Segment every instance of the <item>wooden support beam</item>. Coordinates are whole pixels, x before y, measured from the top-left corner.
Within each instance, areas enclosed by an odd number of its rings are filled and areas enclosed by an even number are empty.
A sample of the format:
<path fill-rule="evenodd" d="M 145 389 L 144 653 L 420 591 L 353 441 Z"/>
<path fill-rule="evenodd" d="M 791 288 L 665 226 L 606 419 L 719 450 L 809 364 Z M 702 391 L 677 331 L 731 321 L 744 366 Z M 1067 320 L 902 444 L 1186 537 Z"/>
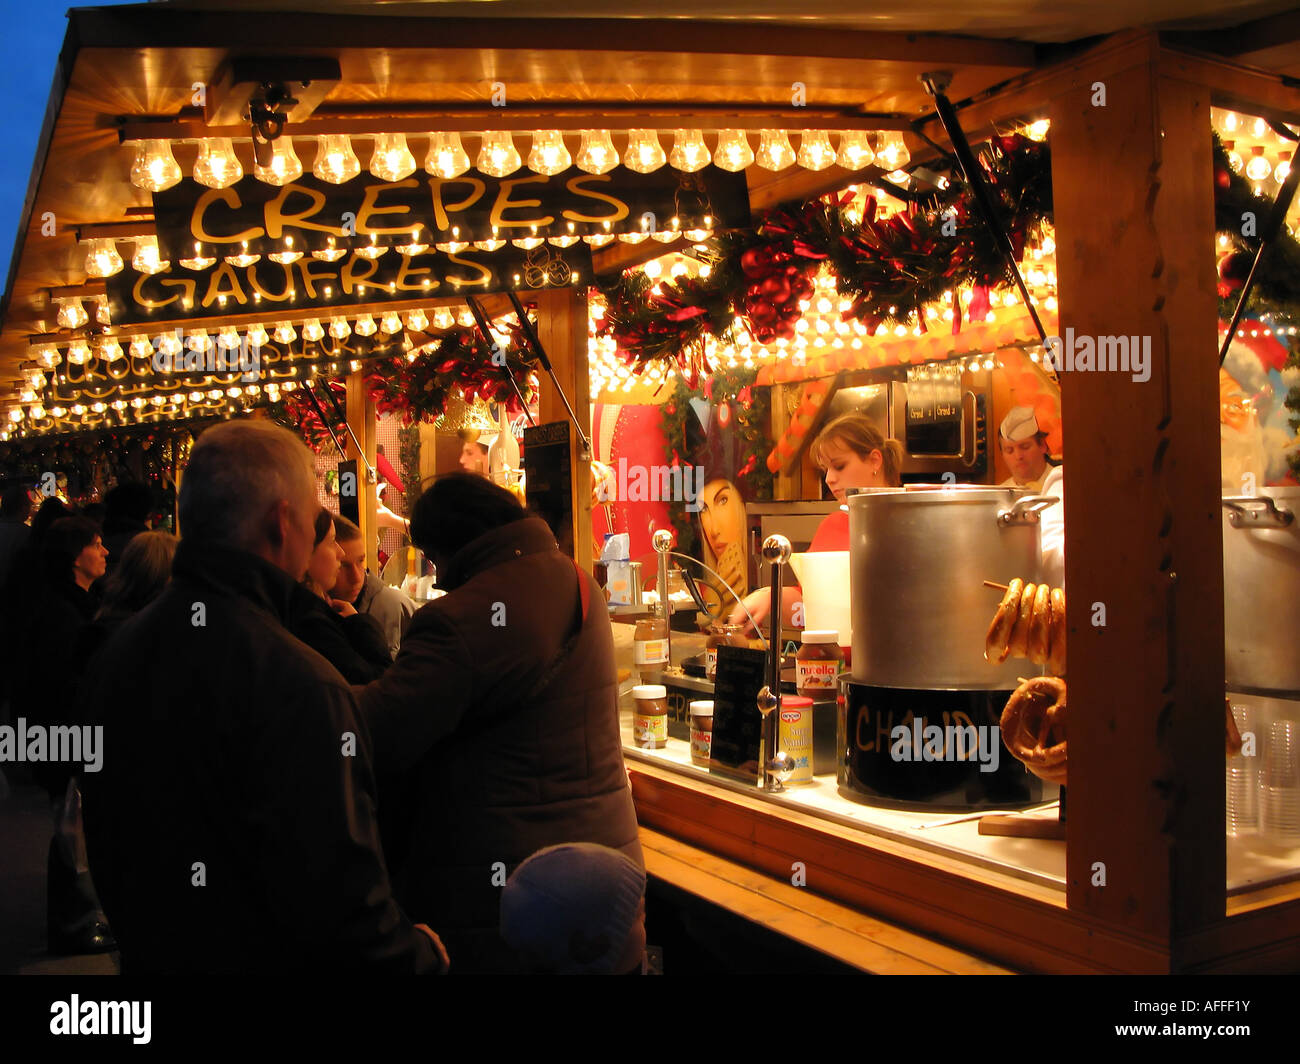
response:
<path fill-rule="evenodd" d="M 1213 204 L 1208 88 L 1164 75 L 1157 38 L 1150 36 L 1094 52 L 1095 62 L 1072 62 L 1049 78 L 1061 330 L 1082 338 L 1134 337 L 1149 348 L 1149 380 L 1133 380 L 1133 372 L 1063 372 L 1061 391 L 1066 440 L 1066 579 L 1068 591 L 1071 786 L 1069 798 L 1068 895 L 1070 911 L 1170 951 L 1172 968 L 1180 968 L 1179 939 L 1224 918 L 1226 879 L 1223 774 L 1224 657 Z M 1105 106 L 1097 105 L 1099 83 L 1105 86 Z"/>
<path fill-rule="evenodd" d="M 590 391 L 588 361 L 588 318 L 586 290 L 554 289 L 537 293 L 537 330 L 539 338 L 552 364 L 555 374 L 586 434 L 590 437 Z M 539 423 L 562 422 L 569 424 L 571 445 L 570 464 L 572 474 L 571 493 L 574 553 L 577 563 L 588 571 L 592 569 L 592 534 L 590 462 L 580 457 L 581 445 L 563 402 L 547 374 L 539 371 L 540 384 Z"/>
<path fill-rule="evenodd" d="M 350 373 L 346 380 L 346 418 L 362 447 L 360 452 L 348 434 L 344 442 L 347 460 L 356 460 L 358 465 L 359 522 L 366 549 L 366 565 L 371 572 L 378 573 L 377 527 L 375 521 L 377 495 L 376 486 L 367 475 L 367 470 L 375 467 L 376 457 L 376 406 L 366 393 L 363 372 Z"/>

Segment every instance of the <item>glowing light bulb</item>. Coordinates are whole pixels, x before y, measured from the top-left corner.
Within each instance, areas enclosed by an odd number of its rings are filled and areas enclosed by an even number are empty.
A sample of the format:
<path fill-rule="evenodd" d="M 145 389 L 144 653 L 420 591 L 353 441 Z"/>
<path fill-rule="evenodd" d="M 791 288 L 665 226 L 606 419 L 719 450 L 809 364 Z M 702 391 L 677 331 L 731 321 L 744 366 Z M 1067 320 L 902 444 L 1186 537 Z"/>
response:
<path fill-rule="evenodd" d="M 88 249 L 85 264 L 85 271 L 88 276 L 94 278 L 105 278 L 116 274 L 123 269 L 123 261 L 116 248 L 114 239 L 96 239 L 87 240 Z"/>
<path fill-rule="evenodd" d="M 313 258 L 319 261 L 332 262 L 338 261 L 347 255 L 347 249 L 334 248 L 331 242 L 331 246 L 325 249 L 316 250 L 311 253 Z"/>
<path fill-rule="evenodd" d="M 273 186 L 281 187 L 298 179 L 303 174 L 303 166 L 296 154 L 291 137 L 286 135 L 278 138 L 271 144 L 272 154 L 266 166 L 255 164 L 254 177 Z"/>
<path fill-rule="evenodd" d="M 153 345 L 145 335 L 136 335 L 131 338 L 129 348 L 129 352 L 132 358 L 148 359 L 152 357 L 153 353 Z"/>
<path fill-rule="evenodd" d="M 246 332 L 246 337 L 249 344 L 254 347 L 260 347 L 268 343 L 269 337 L 264 325 L 258 323 L 249 326 Z"/>
<path fill-rule="evenodd" d="M 836 153 L 830 142 L 829 134 L 825 131 L 804 130 L 801 134 L 801 140 L 797 158 L 798 164 L 803 168 L 815 171 L 824 170 L 836 162 Z"/>
<path fill-rule="evenodd" d="M 302 334 L 304 340 L 315 342 L 321 340 L 325 334 L 325 330 L 317 318 L 309 318 L 303 323 Z"/>
<path fill-rule="evenodd" d="M 430 174 L 447 179 L 458 177 L 470 168 L 470 160 L 461 143 L 459 133 L 453 132 L 431 134 L 429 149 L 424 162 L 425 170 Z"/>
<path fill-rule="evenodd" d="M 96 296 L 94 303 L 94 313 L 95 319 L 99 324 L 107 326 L 111 324 L 111 314 L 106 295 Z"/>
<path fill-rule="evenodd" d="M 698 129 L 677 129 L 674 136 L 674 144 L 669 157 L 671 167 L 684 172 L 695 172 L 701 169 L 711 161 L 711 155 L 704 140 L 702 131 Z"/>
<path fill-rule="evenodd" d="M 331 319 L 329 330 L 331 337 L 340 340 L 347 339 L 351 334 L 351 327 L 347 319 L 342 316 L 336 316 Z"/>
<path fill-rule="evenodd" d="M 1038 142 L 1042 142 L 1046 140 L 1050 129 L 1050 120 L 1046 119 L 1040 119 L 1030 124 L 1026 130 L 1026 136 L 1030 139 Z"/>
<path fill-rule="evenodd" d="M 151 275 L 159 273 L 169 268 L 170 262 L 161 259 L 158 243 L 156 237 L 143 237 L 137 239 L 134 254 L 132 260 L 132 265 L 135 270 L 146 275 Z"/>
<path fill-rule="evenodd" d="M 629 131 L 628 147 L 623 157 L 623 163 L 629 169 L 639 173 L 650 173 L 662 167 L 668 159 L 659 141 L 657 131 L 650 129 L 634 129 Z"/>
<path fill-rule="evenodd" d="M 303 253 L 298 251 L 280 251 L 268 254 L 268 259 L 282 265 L 290 265 L 303 257 Z"/>
<path fill-rule="evenodd" d="M 288 322 L 280 322 L 276 326 L 273 332 L 274 339 L 279 343 L 286 344 L 293 342 L 297 337 L 296 331 L 293 325 Z"/>
<path fill-rule="evenodd" d="M 1271 176 L 1273 168 L 1269 161 L 1264 154 L 1264 146 L 1257 145 L 1252 148 L 1252 156 L 1245 168 L 1246 176 L 1254 181 L 1260 182 Z"/>
<path fill-rule="evenodd" d="M 406 328 L 416 332 L 422 332 L 427 330 L 429 325 L 427 314 L 421 309 L 416 309 L 406 312 L 405 319 Z"/>
<path fill-rule="evenodd" d="M 140 143 L 135 160 L 130 173 L 130 180 L 135 186 L 151 192 L 160 192 L 173 186 L 181 180 L 182 174 L 179 166 L 174 158 L 170 143 L 165 140 L 145 140 Z"/>
<path fill-rule="evenodd" d="M 219 331 L 217 341 L 220 346 L 228 350 L 234 349 L 240 347 L 240 337 L 238 332 L 233 326 L 228 326 Z"/>
<path fill-rule="evenodd" d="M 321 136 L 317 142 L 318 147 L 313 167 L 313 175 L 324 182 L 335 184 L 342 184 L 358 176 L 361 171 L 360 162 L 353 149 L 349 137 L 345 134 L 334 134 Z"/>
<path fill-rule="evenodd" d="M 222 189 L 233 185 L 243 177 L 243 168 L 235 154 L 231 138 L 206 138 L 200 141 L 199 153 L 193 171 L 193 177 L 196 182 L 213 189 Z"/>
<path fill-rule="evenodd" d="M 176 355 L 180 353 L 182 346 L 179 338 L 173 333 L 165 333 L 159 337 L 157 345 L 158 352 L 169 360 L 174 359 Z"/>
<path fill-rule="evenodd" d="M 572 166 L 572 158 L 559 131 L 555 130 L 532 132 L 532 144 L 527 163 L 529 169 L 536 173 L 549 176 L 560 173 Z"/>
<path fill-rule="evenodd" d="M 59 309 L 56 316 L 56 323 L 62 328 L 71 329 L 80 328 L 88 323 L 89 317 L 79 298 L 58 299 Z"/>
<path fill-rule="evenodd" d="M 1288 151 L 1283 151 L 1279 153 L 1279 161 L 1273 173 L 1273 177 L 1279 184 L 1284 183 L 1289 173 L 1290 169 L 1292 153 Z"/>
<path fill-rule="evenodd" d="M 583 130 L 578 154 L 575 160 L 577 166 L 585 172 L 595 174 L 607 173 L 618 165 L 619 157 L 614 147 L 608 130 Z"/>
<path fill-rule="evenodd" d="M 69 364 L 74 365 L 84 365 L 92 355 L 87 344 L 81 340 L 76 340 L 70 344 L 66 354 L 66 359 Z"/>
<path fill-rule="evenodd" d="M 765 129 L 761 131 L 760 146 L 755 156 L 755 160 L 760 167 L 772 171 L 781 171 L 793 165 L 796 159 L 795 153 L 784 130 Z"/>
<path fill-rule="evenodd" d="M 400 181 L 413 173 L 416 167 L 416 161 L 406 142 L 405 134 L 400 133 L 385 133 L 374 136 L 374 148 L 368 172 L 383 181 L 392 182 Z"/>
<path fill-rule="evenodd" d="M 876 156 L 871 146 L 868 132 L 859 130 L 841 132 L 840 136 L 839 149 L 835 160 L 839 166 L 847 169 L 856 170 L 862 169 L 872 164 Z"/>
<path fill-rule="evenodd" d="M 199 353 L 206 353 L 212 348 L 213 342 L 211 338 L 204 329 L 199 329 L 186 338 L 186 347 L 190 350 Z"/>
<path fill-rule="evenodd" d="M 1238 127 L 1239 123 L 1238 116 L 1233 111 L 1229 111 L 1224 115 L 1222 129 L 1227 132 L 1234 132 Z"/>
<path fill-rule="evenodd" d="M 910 161 L 910 153 L 905 144 L 901 132 L 895 131 L 887 131 L 881 134 L 880 146 L 877 152 L 877 163 L 882 169 L 895 170 L 900 169 Z"/>
<path fill-rule="evenodd" d="M 754 163 L 754 155 L 744 130 L 727 129 L 719 131 L 717 147 L 713 156 L 713 164 L 731 172 L 739 172 Z"/>
<path fill-rule="evenodd" d="M 251 254 L 248 252 L 247 241 L 242 243 L 240 254 L 228 256 L 223 260 L 227 263 L 238 268 L 245 268 L 254 264 L 260 260 L 260 254 Z"/>
<path fill-rule="evenodd" d="M 99 356 L 103 361 L 111 363 L 121 360 L 124 356 L 124 353 L 119 342 L 115 338 L 107 337 L 101 344 L 98 352 Z"/>
<path fill-rule="evenodd" d="M 402 327 L 400 316 L 395 312 L 388 312 L 382 316 L 380 324 L 381 329 L 386 333 L 391 335 L 401 331 Z"/>
<path fill-rule="evenodd" d="M 1235 150 L 1235 141 L 1223 141 L 1223 146 L 1227 154 L 1228 161 L 1230 166 L 1233 171 L 1239 173 L 1242 171 L 1244 163 L 1241 156 Z"/>
<path fill-rule="evenodd" d="M 51 370 L 57 367 L 61 360 L 61 356 L 56 346 L 47 344 L 38 346 L 34 350 L 33 357 L 42 369 Z"/>
<path fill-rule="evenodd" d="M 475 164 L 481 172 L 497 177 L 506 177 L 521 167 L 522 161 L 509 132 L 483 133 L 480 149 Z"/>
<path fill-rule="evenodd" d="M 368 337 L 374 335 L 377 330 L 377 326 L 373 318 L 369 313 L 361 316 L 356 320 L 355 327 L 355 331 L 359 336 Z"/>

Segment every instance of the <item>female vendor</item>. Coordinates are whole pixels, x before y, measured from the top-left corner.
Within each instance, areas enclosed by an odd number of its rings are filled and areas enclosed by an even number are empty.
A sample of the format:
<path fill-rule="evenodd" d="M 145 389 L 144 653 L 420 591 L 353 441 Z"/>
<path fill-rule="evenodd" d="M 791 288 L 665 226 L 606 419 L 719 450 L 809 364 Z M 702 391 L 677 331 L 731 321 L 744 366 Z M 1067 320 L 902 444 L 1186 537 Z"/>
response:
<path fill-rule="evenodd" d="M 864 414 L 850 413 L 835 418 L 826 425 L 811 445 L 810 456 L 824 473 L 827 486 L 841 506 L 823 520 L 810 546 L 809 551 L 847 551 L 849 547 L 849 519 L 845 506 L 847 490 L 870 487 L 896 487 L 901 485 L 900 470 L 903 451 L 898 441 L 886 438 Z M 769 588 L 761 588 L 748 595 L 743 602 L 757 624 L 765 624 L 769 611 L 771 595 Z M 792 614 L 796 603 L 802 603 L 801 588 L 788 586 L 782 589 L 783 623 L 793 627 Z M 738 605 L 732 612 L 729 623 L 745 625 L 748 633 L 753 631 L 753 624 Z"/>

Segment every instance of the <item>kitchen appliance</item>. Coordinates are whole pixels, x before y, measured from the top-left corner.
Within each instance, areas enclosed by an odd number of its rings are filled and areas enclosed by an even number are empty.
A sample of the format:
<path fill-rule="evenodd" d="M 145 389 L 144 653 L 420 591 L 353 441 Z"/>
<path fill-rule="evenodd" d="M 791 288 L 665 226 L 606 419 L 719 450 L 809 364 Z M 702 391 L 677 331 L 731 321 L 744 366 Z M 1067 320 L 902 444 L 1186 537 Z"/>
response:
<path fill-rule="evenodd" d="M 901 472 L 904 480 L 939 480 L 948 472 L 959 482 L 983 481 L 989 471 L 989 414 L 992 409 L 992 371 L 967 368 L 960 359 L 917 366 L 848 373 L 826 405 L 825 421 L 849 412 L 864 413 L 887 436 L 898 440 L 904 451 Z"/>
<path fill-rule="evenodd" d="M 1021 677 L 1042 671 L 1021 658 L 994 665 L 983 660 L 985 634 L 1000 599 L 982 581 L 1037 580 L 1040 572 L 1039 513 L 1058 501 L 1015 489 L 960 485 L 912 485 L 903 491 L 862 493 L 849 497 L 850 583 L 853 628 L 851 672 L 842 683 L 837 738 L 841 759 L 837 772 L 839 792 L 850 800 L 908 808 L 941 809 L 1011 808 L 1051 799 L 1058 789 L 1028 773 L 1003 747 L 997 728 L 1003 707 Z"/>

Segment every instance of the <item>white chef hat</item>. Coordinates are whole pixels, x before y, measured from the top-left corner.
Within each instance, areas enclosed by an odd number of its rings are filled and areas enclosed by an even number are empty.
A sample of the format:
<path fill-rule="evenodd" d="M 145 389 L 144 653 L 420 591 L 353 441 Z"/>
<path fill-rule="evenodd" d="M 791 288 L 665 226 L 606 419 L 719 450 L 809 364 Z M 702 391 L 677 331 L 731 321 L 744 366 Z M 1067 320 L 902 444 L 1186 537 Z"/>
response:
<path fill-rule="evenodd" d="M 1037 435 L 1041 431 L 1033 408 L 1026 406 L 1019 406 L 1011 409 L 1002 422 L 1000 432 L 1002 438 L 1012 442 L 1019 442 Z"/>

